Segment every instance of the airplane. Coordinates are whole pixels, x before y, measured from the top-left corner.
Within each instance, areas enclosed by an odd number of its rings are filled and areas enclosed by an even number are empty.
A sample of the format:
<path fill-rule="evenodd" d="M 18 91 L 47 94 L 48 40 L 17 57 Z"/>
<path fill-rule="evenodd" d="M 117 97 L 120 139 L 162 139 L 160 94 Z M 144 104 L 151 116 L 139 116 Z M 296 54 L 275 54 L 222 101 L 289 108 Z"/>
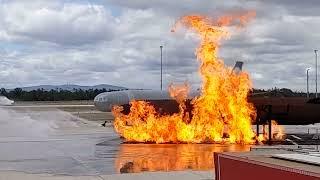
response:
<path fill-rule="evenodd" d="M 287 125 L 303 125 L 320 123 L 320 98 L 309 99 L 302 97 L 275 97 L 261 96 L 261 93 L 251 93 L 248 98 L 248 101 L 254 104 L 257 112 L 257 117 L 253 121 L 258 124 L 265 124 L 267 121 L 272 119 L 277 120 L 278 124 Z M 157 112 L 169 114 L 178 112 L 179 110 L 178 103 L 170 96 L 168 91 L 154 90 L 125 90 L 121 91 L 105 92 L 98 95 L 94 98 L 94 105 L 99 111 L 110 112 L 114 105 L 119 105 L 124 107 L 123 113 L 129 113 L 130 109 L 130 102 L 133 100 L 141 100 L 149 102 L 156 108 Z M 188 101 L 185 103 L 190 103 L 193 98 L 200 95 L 200 90 L 189 92 Z M 237 73 L 242 71 L 243 62 L 237 61 L 233 69 L 233 71 Z"/>
<path fill-rule="evenodd" d="M 174 101 L 170 95 L 168 91 L 160 90 L 121 90 L 123 91 L 118 91 L 106 92 L 99 94 L 94 98 L 94 104 L 97 109 L 101 111 L 107 112 L 111 111 L 113 106 L 116 105 L 124 105 L 129 104 L 130 101 L 135 100 L 153 101 L 154 103 L 158 104 L 157 101 L 163 102 L 166 101 Z M 233 68 L 234 72 L 238 73 L 242 71 L 243 62 L 239 61 L 238 60 Z M 196 91 L 190 91 L 188 99 L 191 99 L 195 97 L 200 95 L 200 91 L 198 90 Z"/>

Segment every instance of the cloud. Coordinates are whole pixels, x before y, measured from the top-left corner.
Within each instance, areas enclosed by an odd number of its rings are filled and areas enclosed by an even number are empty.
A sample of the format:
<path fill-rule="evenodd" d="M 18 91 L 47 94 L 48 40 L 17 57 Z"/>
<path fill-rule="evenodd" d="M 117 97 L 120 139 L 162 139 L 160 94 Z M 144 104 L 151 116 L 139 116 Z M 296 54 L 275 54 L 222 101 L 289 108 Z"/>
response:
<path fill-rule="evenodd" d="M 114 36 L 113 27 L 115 24 L 114 20 L 109 11 L 106 10 L 104 6 L 92 4 L 85 4 L 65 3 L 61 4 L 51 3 L 23 3 L 15 1 L 13 2 L 5 3 L 1 5 L 0 11 L 3 16 L 1 17 L 2 39 L 13 40 L 11 39 L 16 39 L 32 41 L 41 41 L 58 44 L 59 45 L 69 45 L 80 46 L 84 44 L 96 43 L 103 40 L 111 40 Z"/>
<path fill-rule="evenodd" d="M 0 80 L 3 87 L 10 87 L 43 84 L 62 84 L 66 83 L 87 84 L 107 83 L 134 88 L 159 88 L 160 72 L 160 45 L 164 45 L 163 54 L 164 80 L 165 86 L 173 82 L 182 82 L 187 80 L 195 86 L 199 86 L 200 80 L 197 70 L 198 66 L 194 52 L 199 42 L 195 35 L 186 30 L 181 29 L 174 33 L 170 31 L 176 20 L 180 17 L 187 14 L 203 14 L 214 17 L 228 13 L 249 10 L 256 10 L 258 16 L 243 29 L 233 33 L 230 39 L 224 41 L 219 54 L 228 66 L 233 66 L 235 61 L 240 60 L 245 62 L 244 69 L 250 73 L 254 86 L 258 88 L 287 87 L 302 91 L 305 86 L 305 68 L 314 66 L 314 54 L 313 49 L 317 48 L 320 37 L 317 33 L 320 29 L 320 13 L 317 9 L 318 0 L 304 2 L 296 0 L 271 1 L 253 0 L 219 1 L 209 0 L 198 1 L 194 0 L 185 1 L 139 0 L 121 1 L 117 0 L 95 1 L 63 1 L 35 0 L 31 2 L 13 0 L 15 1 L 0 1 Z M 314 80 L 314 70 L 310 74 L 310 82 Z"/>

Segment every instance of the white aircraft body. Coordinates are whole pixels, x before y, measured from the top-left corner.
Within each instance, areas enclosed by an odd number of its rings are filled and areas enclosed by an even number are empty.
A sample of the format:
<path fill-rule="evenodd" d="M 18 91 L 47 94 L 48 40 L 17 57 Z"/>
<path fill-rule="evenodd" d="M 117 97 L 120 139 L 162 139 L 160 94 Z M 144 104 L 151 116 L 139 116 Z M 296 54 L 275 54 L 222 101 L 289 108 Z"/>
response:
<path fill-rule="evenodd" d="M 117 105 L 129 105 L 130 101 L 135 100 L 142 100 L 146 101 L 153 102 L 156 104 L 161 104 L 162 108 L 169 105 L 169 109 L 175 105 L 171 103 L 172 99 L 170 96 L 168 91 L 152 90 L 124 90 L 122 91 L 105 92 L 98 95 L 94 98 L 94 103 L 96 108 L 101 111 L 108 112 L 112 110 L 112 106 Z M 239 61 L 237 61 L 233 69 L 233 72 L 238 73 L 242 71 L 243 62 Z M 192 92 L 188 94 L 190 99 L 199 95 L 201 93 L 198 91 L 192 91 Z"/>

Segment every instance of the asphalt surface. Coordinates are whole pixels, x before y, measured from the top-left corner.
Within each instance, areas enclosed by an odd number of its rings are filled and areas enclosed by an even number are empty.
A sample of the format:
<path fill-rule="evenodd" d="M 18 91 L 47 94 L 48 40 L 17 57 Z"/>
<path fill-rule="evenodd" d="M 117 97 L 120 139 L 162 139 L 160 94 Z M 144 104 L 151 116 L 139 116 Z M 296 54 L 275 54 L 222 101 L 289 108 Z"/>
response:
<path fill-rule="evenodd" d="M 125 144 L 113 130 L 112 126 L 104 127 L 100 127 L 100 122 L 90 121 L 80 118 L 72 112 L 66 112 L 51 108 L 46 109 L 43 107 L 33 109 L 29 107 L 25 109 L 0 108 L 0 171 L 13 171 L 29 173 L 79 176 L 86 175 L 99 175 L 154 171 L 205 170 L 212 170 L 213 166 L 212 153 L 216 151 L 248 151 L 250 146 L 226 145 L 166 144 L 159 145 L 153 144 Z"/>
<path fill-rule="evenodd" d="M 113 130 L 111 126 L 107 127 L 101 127 L 100 122 L 92 121 L 88 121 L 79 117 L 76 112 L 66 112 L 49 107 L 39 109 L 37 108 L 28 107 L 26 110 L 5 108 L 0 108 L 0 171 L 13 171 L 37 174 L 69 175 L 74 176 L 90 175 L 94 176 L 101 175 L 139 172 L 162 171 L 183 171 L 187 170 L 200 171 L 212 171 L 213 167 L 213 163 L 212 156 L 213 152 L 230 151 L 249 151 L 251 146 L 208 144 L 129 144 L 124 143 Z M 316 139 L 317 135 L 316 130 L 317 126 L 295 127 L 286 127 L 290 132 L 285 139 L 292 140 L 283 142 L 286 144 L 302 144 L 308 142 L 318 144 L 320 140 Z M 311 134 L 303 134 L 308 128 Z"/>

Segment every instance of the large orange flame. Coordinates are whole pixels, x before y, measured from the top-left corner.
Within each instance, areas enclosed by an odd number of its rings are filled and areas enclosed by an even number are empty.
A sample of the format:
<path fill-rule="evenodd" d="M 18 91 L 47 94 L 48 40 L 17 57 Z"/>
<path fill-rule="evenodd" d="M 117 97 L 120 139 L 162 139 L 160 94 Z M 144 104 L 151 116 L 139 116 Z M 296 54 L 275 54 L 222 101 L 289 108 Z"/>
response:
<path fill-rule="evenodd" d="M 200 62 L 199 72 L 202 78 L 201 95 L 192 100 L 193 109 L 192 116 L 186 110 L 185 103 L 189 89 L 189 85 L 175 86 L 169 86 L 170 95 L 180 104 L 180 112 L 172 115 L 160 115 L 150 103 L 143 101 L 132 101 L 129 115 L 121 114 L 121 107 L 116 107 L 112 110 L 115 117 L 114 127 L 117 132 L 128 141 L 164 143 L 176 143 L 183 142 L 188 143 L 219 142 L 242 143 L 247 144 L 253 142 L 255 135 L 251 128 L 251 119 L 255 117 L 255 109 L 247 100 L 248 93 L 251 88 L 251 82 L 246 72 L 234 73 L 230 67 L 226 67 L 223 62 L 217 55 L 220 45 L 220 41 L 229 36 L 228 27 L 232 26 L 241 27 L 255 14 L 251 12 L 245 14 L 228 16 L 221 17 L 215 20 L 202 16 L 195 15 L 182 17 L 177 23 L 175 28 L 182 25 L 192 30 L 198 34 L 201 41 L 199 46 L 196 51 L 197 58 Z"/>

